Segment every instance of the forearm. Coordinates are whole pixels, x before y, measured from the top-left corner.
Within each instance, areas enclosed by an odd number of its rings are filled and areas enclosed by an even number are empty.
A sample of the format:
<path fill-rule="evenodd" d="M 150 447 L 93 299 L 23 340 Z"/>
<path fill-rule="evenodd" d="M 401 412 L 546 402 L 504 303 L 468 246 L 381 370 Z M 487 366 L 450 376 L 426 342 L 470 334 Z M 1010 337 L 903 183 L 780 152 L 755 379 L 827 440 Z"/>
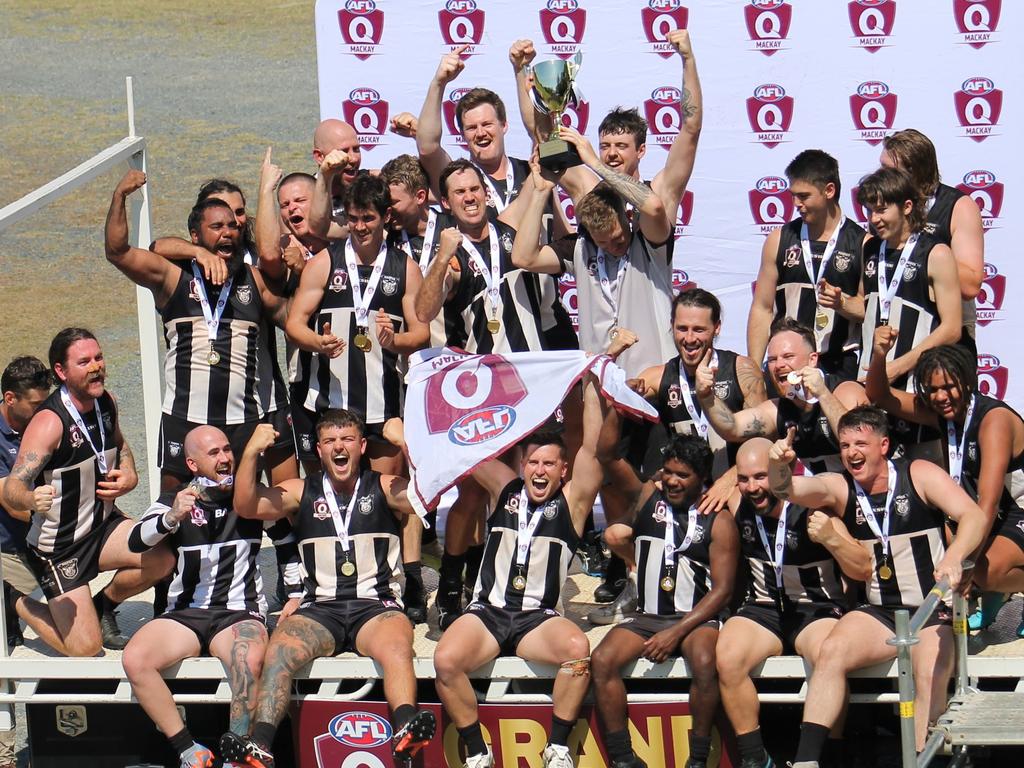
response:
<path fill-rule="evenodd" d="M 872 563 L 871 558 L 865 547 L 854 540 L 849 540 L 838 537 L 836 541 L 825 542 L 825 546 L 833 557 L 843 573 L 847 578 L 856 581 L 867 582 L 872 576 Z"/>
<path fill-rule="evenodd" d="M 528 135 L 535 141 L 539 141 L 543 138 L 539 136 L 536 112 L 530 94 L 530 89 L 528 77 L 528 65 L 515 72 L 517 92 L 517 100 L 523 125 Z"/>
<path fill-rule="evenodd" d="M 889 382 L 886 365 L 887 361 L 884 355 L 875 354 L 873 349 L 868 351 L 871 356 L 865 383 L 865 391 L 868 398 L 872 403 L 886 410 L 892 410 L 899 407 L 893 395 Z"/>
<path fill-rule="evenodd" d="M 590 168 L 621 197 L 636 208 L 643 214 L 651 216 L 661 215 L 665 212 L 662 202 L 647 185 L 624 174 L 618 172 L 598 161 Z"/>
<path fill-rule="evenodd" d="M 8 510 L 28 510 L 30 516 L 35 509 L 33 488 L 12 474 L 6 480 L 3 487 L 2 498 L 3 507 Z"/>
<path fill-rule="evenodd" d="M 105 249 L 108 260 L 114 261 L 128 253 L 130 249 L 128 224 L 126 210 L 126 197 L 116 190 L 112 197 L 105 224 Z"/>
<path fill-rule="evenodd" d="M 760 364 L 764 359 L 769 335 L 769 331 L 772 320 L 772 310 L 756 303 L 751 306 L 748 318 L 747 333 L 747 343 L 748 355 L 755 364 Z"/>
<path fill-rule="evenodd" d="M 729 584 L 721 586 L 713 585 L 711 590 L 674 626 L 680 634 L 681 639 L 686 637 L 692 631 L 719 616 L 727 607 L 732 595 L 733 584 L 731 580 Z"/>
<path fill-rule="evenodd" d="M 768 472 L 769 476 L 769 485 L 773 494 L 778 498 L 783 499 L 789 499 L 792 493 L 793 487 L 792 467 L 788 464 L 771 460 L 770 459 Z"/>
<path fill-rule="evenodd" d="M 280 261 L 282 257 L 281 242 L 281 221 L 280 212 L 273 187 L 260 190 L 254 229 L 254 235 L 260 263 Z"/>
<path fill-rule="evenodd" d="M 167 259 L 173 261 L 189 261 L 196 258 L 197 246 L 181 238 L 175 237 L 166 237 L 164 238 L 159 238 L 150 245 L 150 250 Z"/>
<path fill-rule="evenodd" d="M 418 118 L 416 141 L 417 152 L 422 156 L 429 156 L 440 151 L 442 130 L 441 119 L 441 106 L 443 95 L 444 85 L 432 79 Z"/>
<path fill-rule="evenodd" d="M 316 182 L 310 203 L 308 223 L 310 232 L 317 237 L 326 238 L 329 232 L 333 213 L 333 208 L 331 190 L 333 175 L 329 176 L 321 170 L 320 174 L 316 178 Z"/>
<path fill-rule="evenodd" d="M 701 408 L 710 425 L 724 439 L 731 442 L 740 442 L 743 438 L 743 434 L 737 421 L 736 416 L 723 401 L 716 396 L 700 399 Z"/>
<path fill-rule="evenodd" d="M 29 522 L 31 517 L 32 507 L 23 507 L 15 508 L 4 504 L 3 508 L 12 518 L 24 522 Z M 0 500 L 4 500 L 4 490 L 8 477 L 0 478 Z"/>
<path fill-rule="evenodd" d="M 839 308 L 835 311 L 843 317 L 854 322 L 862 322 L 865 314 L 865 304 L 863 295 L 857 295 L 853 296 L 844 294 Z"/>
<path fill-rule="evenodd" d="M 241 517 L 254 518 L 259 517 L 259 494 L 258 490 L 259 452 L 245 448 L 236 468 L 233 489 L 233 502 L 236 513 Z"/>
<path fill-rule="evenodd" d="M 402 355 L 409 355 L 425 347 L 429 340 L 429 325 L 414 331 L 407 331 L 396 334 L 392 351 Z"/>
<path fill-rule="evenodd" d="M 296 321 L 290 319 L 285 322 L 285 331 L 288 338 L 291 342 L 304 351 L 315 353 L 321 352 L 320 343 L 320 336 L 304 322 Z"/>
<path fill-rule="evenodd" d="M 942 322 L 938 327 L 917 345 L 904 354 L 894 359 L 890 366 L 895 369 L 895 375 L 901 376 L 913 370 L 920 356 L 925 350 L 947 344 L 954 344 L 959 340 L 962 333 L 960 323 Z"/>
<path fill-rule="evenodd" d="M 144 518 L 135 524 L 129 532 L 128 543 L 129 550 L 134 553 L 143 553 L 156 546 L 179 527 L 178 523 L 170 524 L 166 517 L 171 508 L 161 504 L 154 504 L 147 513 Z"/>
<path fill-rule="evenodd" d="M 429 323 L 437 316 L 443 306 L 446 294 L 445 286 L 450 255 L 439 253 L 431 263 L 422 283 L 416 298 L 415 308 L 417 317 L 421 322 Z"/>
<path fill-rule="evenodd" d="M 827 388 L 823 388 L 823 390 L 819 396 L 819 404 L 823 412 L 827 419 L 833 434 L 838 436 L 839 432 L 838 424 L 840 419 L 848 410 L 846 406 Z"/>
<path fill-rule="evenodd" d="M 537 266 L 541 249 L 540 240 L 541 220 L 550 194 L 534 188 L 527 202 L 527 206 L 519 223 L 514 240 L 511 258 L 513 265 L 522 269 L 531 270 Z"/>

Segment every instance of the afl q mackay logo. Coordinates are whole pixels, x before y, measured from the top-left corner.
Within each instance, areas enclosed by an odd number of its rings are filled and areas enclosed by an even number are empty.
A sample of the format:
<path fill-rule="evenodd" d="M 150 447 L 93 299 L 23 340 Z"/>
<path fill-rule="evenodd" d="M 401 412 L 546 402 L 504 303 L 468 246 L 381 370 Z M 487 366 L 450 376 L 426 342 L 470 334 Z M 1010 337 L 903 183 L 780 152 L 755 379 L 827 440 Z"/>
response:
<path fill-rule="evenodd" d="M 388 124 L 388 102 L 381 99 L 379 92 L 371 87 L 358 87 L 351 91 L 348 99 L 343 102 L 343 112 L 345 120 L 354 127 L 364 150 L 370 150 L 381 144 Z"/>
<path fill-rule="evenodd" d="M 677 136 L 681 127 L 682 121 L 680 108 L 681 90 L 674 86 L 662 86 L 653 91 L 650 98 L 644 102 L 645 116 L 655 142 L 667 151 Z"/>
<path fill-rule="evenodd" d="M 438 18 L 441 35 L 444 41 L 448 46 L 455 47 L 466 45 L 471 46 L 462 55 L 463 59 L 475 53 L 474 47 L 480 44 L 484 30 L 485 14 L 474 0 L 447 0 L 442 9 L 438 11 Z"/>
<path fill-rule="evenodd" d="M 585 29 L 587 13 L 576 0 L 548 0 L 547 6 L 539 11 L 541 30 L 551 53 L 563 59 L 569 59 L 577 53 L 581 45 Z"/>
<path fill-rule="evenodd" d="M 688 190 L 683 195 L 677 211 L 677 215 L 674 227 L 674 238 L 677 240 L 687 234 L 686 229 L 690 224 L 692 218 L 694 197 L 692 192 Z"/>
<path fill-rule="evenodd" d="M 443 356 L 433 363 L 446 366 L 429 377 L 424 395 L 427 427 L 430 434 L 446 433 L 450 441 L 457 445 L 476 445 L 499 437 L 512 427 L 516 418 L 516 406 L 527 397 L 527 388 L 513 366 L 498 355 L 486 355 L 481 357 L 451 358 L 447 362 Z"/>
<path fill-rule="evenodd" d="M 576 104 L 568 104 L 561 116 L 561 120 L 562 124 L 573 128 L 582 134 L 585 134 L 589 119 L 589 111 L 590 105 L 588 101 L 582 99 Z"/>
<path fill-rule="evenodd" d="M 991 35 L 997 30 L 1001 9 L 1001 0 L 954 0 L 953 7 L 954 19 L 960 35 L 960 42 L 976 49 L 980 49 L 990 42 L 995 42 Z"/>
<path fill-rule="evenodd" d="M 852 119 L 860 140 L 872 145 L 879 145 L 894 123 L 899 98 L 886 83 L 879 81 L 864 81 L 858 86 L 856 91 L 849 99 Z"/>
<path fill-rule="evenodd" d="M 672 274 L 672 282 L 673 292 L 678 293 L 698 287 L 697 283 L 690 278 L 687 272 L 681 269 L 673 269 Z"/>
<path fill-rule="evenodd" d="M 992 354 L 978 353 L 977 360 L 978 389 L 982 394 L 1002 400 L 1007 390 L 1008 380 L 1008 369 L 1002 366 L 998 357 Z"/>
<path fill-rule="evenodd" d="M 458 124 L 457 113 L 457 107 L 463 96 L 471 90 L 471 88 L 462 87 L 453 89 L 449 94 L 447 99 L 442 103 L 442 110 L 446 128 L 458 146 L 465 147 L 466 143 Z"/>
<path fill-rule="evenodd" d="M 993 264 L 985 262 L 984 267 L 985 276 L 976 299 L 977 325 L 986 326 L 993 321 L 1001 319 L 1001 310 L 1006 293 L 1006 277 L 1000 274 L 997 268 Z"/>
<path fill-rule="evenodd" d="M 784 177 L 776 176 L 766 176 L 757 180 L 753 189 L 749 190 L 748 195 L 751 213 L 755 224 L 761 234 L 768 234 L 775 228 L 785 223 L 791 219 L 793 214 L 793 204 L 787 181 Z"/>
<path fill-rule="evenodd" d="M 393 731 L 389 722 L 378 714 L 362 711 L 354 711 L 335 716 L 328 724 L 327 731 L 314 738 L 314 743 L 318 765 L 322 766 L 347 764 L 352 761 L 346 759 L 354 754 L 372 760 L 381 746 L 389 745 L 393 735 Z M 376 763 L 364 763 L 370 765 Z"/>
<path fill-rule="evenodd" d="M 977 205 L 981 214 L 984 230 L 988 230 L 996 226 L 995 221 L 1000 215 L 1004 192 L 1004 186 L 1002 182 L 997 181 L 995 174 L 990 171 L 978 169 L 966 173 L 961 184 L 957 185 L 957 189 L 971 197 Z"/>
<path fill-rule="evenodd" d="M 994 81 L 986 77 L 979 76 L 966 79 L 962 84 L 960 90 L 954 94 L 954 101 L 959 122 L 964 128 L 964 134 L 979 143 L 992 134 L 992 130 L 998 123 L 1002 105 L 1003 92 L 995 87 Z"/>
<path fill-rule="evenodd" d="M 361 60 L 365 60 L 377 53 L 377 47 L 381 41 L 384 23 L 384 12 L 376 7 L 374 0 L 347 0 L 343 8 L 338 11 L 338 20 L 341 33 L 346 44 L 344 52 Z"/>
<path fill-rule="evenodd" d="M 754 44 L 754 48 L 769 57 L 783 48 L 783 43 L 787 40 L 792 18 L 792 8 L 790 3 L 779 0 L 751 0 L 744 8 L 744 17 L 749 35 Z"/>
<path fill-rule="evenodd" d="M 773 148 L 783 141 L 785 133 L 789 130 L 793 113 L 793 98 L 787 95 L 785 90 L 781 85 L 770 83 L 757 86 L 751 97 L 746 100 L 747 116 L 756 141 L 769 148 Z"/>
<path fill-rule="evenodd" d="M 889 38 L 893 29 L 896 11 L 896 0 L 854 0 L 848 3 L 848 12 L 850 24 L 856 41 L 856 45 L 868 51 L 873 53 L 884 47 L 890 45 Z"/>
<path fill-rule="evenodd" d="M 669 58 L 675 53 L 675 49 L 668 40 L 668 34 L 675 29 L 686 29 L 688 21 L 688 9 L 681 4 L 680 0 L 648 0 L 647 7 L 641 8 L 641 19 L 645 35 L 651 47 L 650 51 L 664 58 Z"/>

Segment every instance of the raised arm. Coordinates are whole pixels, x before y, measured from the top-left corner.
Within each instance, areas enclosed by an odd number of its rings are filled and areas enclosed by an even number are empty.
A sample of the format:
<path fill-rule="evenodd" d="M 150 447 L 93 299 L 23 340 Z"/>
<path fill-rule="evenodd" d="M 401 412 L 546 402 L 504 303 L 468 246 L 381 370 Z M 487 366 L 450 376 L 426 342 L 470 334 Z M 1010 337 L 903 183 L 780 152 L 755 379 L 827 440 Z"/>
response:
<path fill-rule="evenodd" d="M 516 232 L 511 257 L 514 266 L 533 272 L 552 274 L 559 274 L 563 271 L 561 259 L 549 245 L 540 245 L 541 226 L 546 207 L 554 186 L 552 182 L 542 176 L 539 164 L 532 157 L 530 163 L 532 184 L 526 185 L 516 202 L 523 201 L 524 207 Z"/>
<path fill-rule="evenodd" d="M 895 344 L 898 334 L 897 330 L 886 324 L 875 329 L 868 371 L 865 382 L 866 395 L 870 402 L 887 411 L 890 415 L 917 423 L 935 426 L 936 420 L 935 414 L 930 411 L 922 404 L 918 403 L 914 394 L 892 388 L 887 375 L 886 366 L 886 356 Z"/>
<path fill-rule="evenodd" d="M 772 493 L 779 498 L 788 500 L 810 509 L 823 509 L 839 516 L 843 513 L 846 502 L 846 485 L 843 476 L 833 473 L 823 473 L 813 476 L 792 477 L 792 463 L 797 459 L 793 446 L 797 427 L 793 426 L 787 430 L 786 436 L 776 441 L 769 451 L 769 482 Z"/>
<path fill-rule="evenodd" d="M 441 144 L 442 130 L 442 102 L 445 88 L 449 82 L 454 81 L 466 66 L 460 55 L 468 49 L 468 44 L 460 47 L 443 56 L 435 73 L 430 82 L 418 120 L 416 139 L 417 152 L 430 181 L 432 191 L 436 199 L 440 199 L 438 184 L 441 173 L 451 159 Z"/>
<path fill-rule="evenodd" d="M 431 262 L 415 300 L 415 313 L 422 322 L 429 323 L 439 314 L 446 300 L 453 296 L 460 277 L 458 269 L 451 264 L 463 237 L 457 228 L 451 227 L 442 230 L 439 236 L 439 250 Z"/>
<path fill-rule="evenodd" d="M 771 400 L 766 400 L 752 408 L 742 410 L 734 413 L 723 400 L 716 396 L 714 389 L 714 369 L 709 367 L 713 351 L 709 349 L 696 371 L 695 382 L 698 399 L 709 423 L 722 438 L 730 442 L 742 442 L 751 437 L 760 436 L 771 438 L 776 436 L 777 404 Z"/>
<path fill-rule="evenodd" d="M 181 522 L 189 517 L 196 504 L 197 494 L 191 486 L 187 486 L 177 493 L 169 506 L 160 498 L 149 508 L 129 532 L 128 543 L 129 550 L 134 553 L 143 553 L 156 546 L 172 533 L 176 532 Z"/>
<path fill-rule="evenodd" d="M 781 229 L 777 228 L 768 235 L 763 244 L 759 269 L 754 288 L 753 300 L 749 311 L 747 323 L 747 354 L 757 364 L 763 363 L 770 334 L 770 329 L 774 316 L 775 297 L 778 280 L 778 272 L 776 258 L 779 246 Z"/>
<path fill-rule="evenodd" d="M 281 212 L 276 190 L 282 176 L 282 169 L 272 162 L 272 147 L 268 147 L 261 166 L 258 189 L 257 213 L 255 218 L 254 233 L 259 262 L 279 263 L 283 261 L 281 243 L 282 237 Z"/>
<path fill-rule="evenodd" d="M 245 448 L 236 468 L 233 499 L 235 511 L 240 517 L 267 520 L 286 518 L 293 519 L 299 508 L 304 482 L 299 479 L 287 480 L 270 488 L 258 482 L 260 459 L 263 453 L 274 445 L 278 435 L 270 424 L 259 424 Z"/>
<path fill-rule="evenodd" d="M 527 133 L 535 143 L 542 139 L 538 133 L 537 114 L 530 95 L 531 83 L 530 65 L 536 56 L 536 52 L 533 42 L 528 39 L 515 40 L 509 50 L 509 60 L 512 66 L 517 85 L 517 101 L 522 122 Z"/>
<path fill-rule="evenodd" d="M 320 165 L 310 204 L 308 224 L 310 232 L 316 236 L 330 241 L 347 238 L 347 228 L 338 224 L 334 219 L 332 192 L 335 179 L 348 168 L 350 161 L 348 153 L 340 149 L 334 149 L 326 155 Z"/>
<path fill-rule="evenodd" d="M 153 241 L 150 245 L 151 251 L 172 262 L 185 262 L 196 261 L 200 266 L 206 279 L 215 285 L 222 285 L 228 276 L 227 264 L 223 258 L 198 245 L 177 237 L 164 237 Z"/>
<path fill-rule="evenodd" d="M 759 365 L 747 356 L 738 355 L 736 359 L 736 378 L 743 395 L 744 410 L 753 408 L 768 400 L 763 374 Z"/>
<path fill-rule="evenodd" d="M 966 300 L 974 299 L 980 291 L 984 276 L 984 234 L 982 218 L 977 205 L 971 197 L 966 196 L 959 199 L 954 206 L 951 222 L 951 240 L 950 247 L 958 268 L 958 279 L 962 298 Z"/>

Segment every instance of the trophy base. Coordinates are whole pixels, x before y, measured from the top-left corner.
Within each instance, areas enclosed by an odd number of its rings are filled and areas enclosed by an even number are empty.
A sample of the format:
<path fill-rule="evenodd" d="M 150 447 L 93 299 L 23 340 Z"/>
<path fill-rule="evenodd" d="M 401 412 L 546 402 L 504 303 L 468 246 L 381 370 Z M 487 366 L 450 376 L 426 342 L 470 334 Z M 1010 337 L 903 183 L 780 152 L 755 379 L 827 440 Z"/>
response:
<path fill-rule="evenodd" d="M 551 171 L 558 172 L 583 163 L 575 147 L 564 140 L 556 138 L 540 143 L 539 148 L 539 162 L 541 166 Z"/>

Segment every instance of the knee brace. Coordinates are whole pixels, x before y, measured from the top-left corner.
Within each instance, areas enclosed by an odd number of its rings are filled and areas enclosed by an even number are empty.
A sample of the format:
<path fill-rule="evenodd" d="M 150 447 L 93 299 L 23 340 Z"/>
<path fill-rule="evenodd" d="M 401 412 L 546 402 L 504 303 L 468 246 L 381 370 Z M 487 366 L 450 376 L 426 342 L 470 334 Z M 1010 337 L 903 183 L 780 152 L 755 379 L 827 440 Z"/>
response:
<path fill-rule="evenodd" d="M 569 674 L 574 677 L 580 677 L 590 675 L 590 657 L 585 658 L 575 659 L 561 663 L 559 669 L 559 673 Z"/>

